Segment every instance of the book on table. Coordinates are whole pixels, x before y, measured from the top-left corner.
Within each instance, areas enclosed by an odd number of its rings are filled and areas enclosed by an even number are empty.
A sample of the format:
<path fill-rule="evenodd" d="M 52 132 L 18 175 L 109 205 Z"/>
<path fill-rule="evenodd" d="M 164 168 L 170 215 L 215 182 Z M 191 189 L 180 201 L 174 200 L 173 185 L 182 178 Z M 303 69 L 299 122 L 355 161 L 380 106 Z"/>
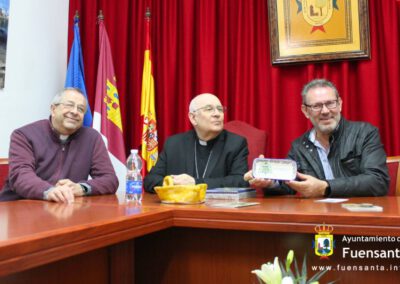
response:
<path fill-rule="evenodd" d="M 217 188 L 207 189 L 206 194 L 206 199 L 224 199 L 237 200 L 245 198 L 251 198 L 256 197 L 256 190 L 252 188 L 247 188 L 229 187 L 226 187 L 222 188 Z"/>

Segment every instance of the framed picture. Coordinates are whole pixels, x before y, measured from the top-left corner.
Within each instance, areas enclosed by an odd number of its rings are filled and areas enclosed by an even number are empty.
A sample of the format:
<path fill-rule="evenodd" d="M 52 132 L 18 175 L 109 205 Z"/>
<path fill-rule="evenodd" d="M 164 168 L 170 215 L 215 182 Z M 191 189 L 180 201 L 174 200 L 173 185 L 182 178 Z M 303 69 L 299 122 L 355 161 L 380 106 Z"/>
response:
<path fill-rule="evenodd" d="M 368 5 L 368 0 L 268 0 L 271 58 L 272 64 L 281 64 L 316 61 L 370 58 L 369 28 Z"/>

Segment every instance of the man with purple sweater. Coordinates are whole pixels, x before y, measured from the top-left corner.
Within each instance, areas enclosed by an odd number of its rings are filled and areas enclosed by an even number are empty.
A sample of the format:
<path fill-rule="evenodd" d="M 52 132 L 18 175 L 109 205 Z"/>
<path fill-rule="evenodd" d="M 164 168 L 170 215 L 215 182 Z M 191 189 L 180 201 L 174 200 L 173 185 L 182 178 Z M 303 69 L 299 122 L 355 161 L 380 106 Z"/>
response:
<path fill-rule="evenodd" d="M 41 120 L 27 125 L 15 130 L 11 136 L 9 155 L 9 174 L 4 187 L 0 194 L 0 201 L 4 201 L 20 199 L 41 199 L 51 201 L 68 203 L 73 202 L 75 197 L 79 196 L 105 194 L 114 194 L 118 187 L 118 181 L 101 136 L 97 131 L 91 128 L 82 127 L 83 119 L 87 107 L 86 99 L 79 89 L 67 88 L 55 96 L 51 105 L 51 115 L 49 120 Z"/>

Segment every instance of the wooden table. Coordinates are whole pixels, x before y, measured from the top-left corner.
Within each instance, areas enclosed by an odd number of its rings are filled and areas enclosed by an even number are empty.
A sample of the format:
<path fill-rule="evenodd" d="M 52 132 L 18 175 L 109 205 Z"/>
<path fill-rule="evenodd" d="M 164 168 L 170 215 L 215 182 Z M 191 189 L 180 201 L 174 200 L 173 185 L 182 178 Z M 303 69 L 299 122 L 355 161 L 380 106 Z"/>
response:
<path fill-rule="evenodd" d="M 302 263 L 303 254 L 307 254 L 307 261 L 310 276 L 316 272 L 310 270 L 312 265 L 332 265 L 336 271 L 331 271 L 324 276 L 323 281 L 341 279 L 341 283 L 375 283 L 379 281 L 396 284 L 400 278 L 400 259 L 342 259 L 342 247 L 349 246 L 352 250 L 367 249 L 391 249 L 399 247 L 400 237 L 400 197 L 352 198 L 350 202 L 367 202 L 382 206 L 385 211 L 377 213 L 353 213 L 341 208 L 340 204 L 317 203 L 313 200 L 293 197 L 272 197 L 247 200 L 261 202 L 256 206 L 233 209 L 211 208 L 208 204 L 194 205 L 170 205 L 160 204 L 156 196 L 147 194 L 141 207 L 125 205 L 122 198 L 114 195 L 80 198 L 73 204 L 67 205 L 31 200 L 0 203 L 0 283 L 123 283 L 256 283 L 256 279 L 250 272 L 276 256 L 284 260 L 289 249 L 294 249 L 298 261 Z M 315 255 L 312 247 L 315 226 L 324 223 L 332 225 L 336 245 L 334 253 L 328 260 L 321 260 Z M 359 243 L 345 244 L 342 240 L 343 236 L 395 236 L 396 243 Z M 371 272 L 347 271 L 347 266 L 355 264 L 365 266 L 380 265 L 390 270 L 398 265 L 398 271 Z"/>

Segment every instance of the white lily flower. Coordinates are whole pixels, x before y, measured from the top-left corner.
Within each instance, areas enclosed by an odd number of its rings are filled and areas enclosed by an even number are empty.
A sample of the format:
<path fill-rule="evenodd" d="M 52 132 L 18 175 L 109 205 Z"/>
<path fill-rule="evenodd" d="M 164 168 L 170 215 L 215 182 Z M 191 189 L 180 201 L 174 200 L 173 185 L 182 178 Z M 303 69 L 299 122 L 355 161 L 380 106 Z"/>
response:
<path fill-rule="evenodd" d="M 274 262 L 274 264 L 273 264 L 269 262 L 268 263 L 261 266 L 261 270 L 253 270 L 252 273 L 255 273 L 261 280 L 267 284 L 281 284 L 282 278 L 282 274 L 280 269 L 278 257 L 275 257 Z"/>
<path fill-rule="evenodd" d="M 258 278 L 262 280 L 265 283 L 267 283 L 267 275 L 262 272 L 261 270 L 257 269 L 258 270 L 253 270 L 252 273 L 256 274 Z"/>
<path fill-rule="evenodd" d="M 301 283 L 306 282 L 307 274 L 302 271 L 301 275 L 294 276 L 290 268 L 291 265 L 294 259 L 294 251 L 290 250 L 288 253 L 286 258 L 285 267 L 282 268 L 286 276 L 282 280 L 282 273 L 278 258 L 279 257 L 274 257 L 274 263 L 269 262 L 265 264 L 262 264 L 261 269 L 253 270 L 252 273 L 256 274 L 259 281 L 268 284 L 290 284 Z M 319 284 L 318 280 L 324 275 L 326 271 L 316 274 L 312 278 L 316 280 L 309 284 Z M 306 259 L 304 258 L 303 268 L 306 266 Z"/>
<path fill-rule="evenodd" d="M 281 284 L 294 284 L 293 279 L 289 276 L 285 276 L 282 280 Z"/>

